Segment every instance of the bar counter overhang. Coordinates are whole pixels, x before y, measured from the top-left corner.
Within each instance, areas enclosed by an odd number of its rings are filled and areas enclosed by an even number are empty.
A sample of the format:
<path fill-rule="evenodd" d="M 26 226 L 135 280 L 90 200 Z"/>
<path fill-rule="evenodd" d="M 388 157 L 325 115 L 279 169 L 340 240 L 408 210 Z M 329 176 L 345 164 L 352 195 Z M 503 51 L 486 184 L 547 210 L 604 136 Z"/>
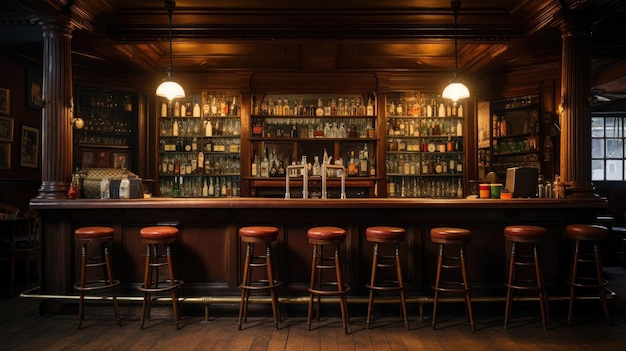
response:
<path fill-rule="evenodd" d="M 352 286 L 351 298 L 356 301 L 368 294 L 365 286 L 371 270 L 372 246 L 364 239 L 365 228 L 374 225 L 387 225 L 403 227 L 407 230 L 407 239 L 401 246 L 402 266 L 409 297 L 431 297 L 430 285 L 434 280 L 436 257 L 436 245 L 430 242 L 429 229 L 442 226 L 464 227 L 473 232 L 467 248 L 468 274 L 474 296 L 496 301 L 503 298 L 508 254 L 503 232 L 505 225 L 528 224 L 543 226 L 549 230 L 549 236 L 541 243 L 540 252 L 546 284 L 550 291 L 562 291 L 569 268 L 571 244 L 564 235 L 565 225 L 573 223 L 592 223 L 607 205 L 606 199 L 592 197 L 564 199 L 521 199 L 501 200 L 479 199 L 389 199 L 385 198 L 343 199 L 200 198 L 196 199 L 157 198 L 129 200 L 93 200 L 33 199 L 29 205 L 40 212 L 42 217 L 42 274 L 39 292 L 30 296 L 53 296 L 59 298 L 76 296 L 72 286 L 78 276 L 74 265 L 79 256 L 73 240 L 73 231 L 80 226 L 104 225 L 115 228 L 113 255 L 114 275 L 123 283 L 119 295 L 139 296 L 135 288 L 142 281 L 145 247 L 138 236 L 141 227 L 159 224 L 177 224 L 181 232 L 174 251 L 176 273 L 184 282 L 181 297 L 198 301 L 205 297 L 224 297 L 223 301 L 231 301 L 240 294 L 239 284 L 245 251 L 239 242 L 238 228 L 248 225 L 274 225 L 281 231 L 273 253 L 277 278 L 284 284 L 279 290 L 279 296 L 303 302 L 308 295 L 307 289 L 310 270 L 311 248 L 305 235 L 309 227 L 324 225 L 344 227 L 348 234 L 343 250 L 347 282 Z M 52 312 L 58 308 L 58 304 L 44 298 L 41 312 Z"/>

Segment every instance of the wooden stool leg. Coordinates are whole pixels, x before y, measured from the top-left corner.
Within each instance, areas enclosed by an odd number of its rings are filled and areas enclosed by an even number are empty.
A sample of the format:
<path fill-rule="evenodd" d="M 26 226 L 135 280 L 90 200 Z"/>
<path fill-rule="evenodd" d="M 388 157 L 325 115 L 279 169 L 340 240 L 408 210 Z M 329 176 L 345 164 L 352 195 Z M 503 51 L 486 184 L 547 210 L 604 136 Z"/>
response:
<path fill-rule="evenodd" d="M 248 297 L 248 289 L 244 288 L 244 286 L 248 286 L 249 282 L 250 262 L 252 254 L 253 247 L 253 243 L 246 243 L 246 256 L 244 264 L 242 283 L 242 287 L 240 306 L 239 312 L 238 323 L 238 329 L 241 330 L 242 328 L 242 323 L 245 322 L 246 316 L 247 305 Z"/>
<path fill-rule="evenodd" d="M 112 267 L 109 253 L 108 244 L 105 244 L 104 253 L 105 262 L 106 270 L 107 274 L 108 284 L 113 284 Z M 121 327 L 121 320 L 118 302 L 116 297 L 115 290 L 112 285 L 110 289 L 111 292 L 114 308 L 115 313 L 118 323 Z"/>
<path fill-rule="evenodd" d="M 313 311 L 313 303 L 314 295 L 312 290 L 316 288 L 317 284 L 317 280 L 318 250 L 318 245 L 314 243 L 313 248 L 313 252 L 311 266 L 311 272 L 310 283 L 309 287 L 310 289 L 308 309 L 307 318 L 307 330 L 310 330 L 311 323 Z"/>
<path fill-rule="evenodd" d="M 463 282 L 463 286 L 465 290 L 465 296 L 466 308 L 468 315 L 470 323 L 471 329 L 473 331 L 475 330 L 474 326 L 474 322 L 473 313 L 471 302 L 471 298 L 469 290 L 468 278 L 467 277 L 466 262 L 464 252 L 464 245 L 465 244 L 461 245 L 459 250 L 461 266 L 461 270 Z"/>
<path fill-rule="evenodd" d="M 143 288 L 150 288 L 151 286 L 151 244 L 147 244 L 145 264 L 144 277 L 144 283 Z M 149 307 L 150 303 L 151 295 L 149 291 L 144 291 L 144 297 L 142 305 L 141 325 L 141 329 L 144 330 L 144 325 L 146 313 L 147 309 L 149 311 Z M 150 317 L 149 313 L 148 314 L 148 320 Z"/>
<path fill-rule="evenodd" d="M 604 287 L 604 281 L 600 254 L 599 245 L 598 241 L 594 241 L 594 253 L 597 281 L 599 293 L 601 304 L 607 323 L 611 324 L 610 323 L 609 311 L 607 306 L 606 293 Z"/>
<path fill-rule="evenodd" d="M 399 253 L 399 244 L 397 241 L 394 246 L 395 246 L 395 251 L 396 271 L 401 301 L 401 305 L 403 321 L 407 330 L 409 330 L 409 325 L 407 311 L 405 294 L 404 290 L 404 286 L 402 273 L 401 264 Z"/>
<path fill-rule="evenodd" d="M 271 251 L 271 243 L 267 241 L 266 246 L 266 265 L 268 280 L 268 284 L 271 286 L 270 291 L 271 296 L 273 317 L 275 325 L 275 329 L 278 330 L 278 325 L 281 320 L 280 313 L 276 291 L 275 282 L 273 272 L 272 258 Z"/>
<path fill-rule="evenodd" d="M 342 269 L 340 253 L 340 248 L 339 244 L 335 244 L 335 267 L 337 279 L 338 290 L 340 294 L 340 300 L 342 319 L 342 323 L 345 333 L 348 334 L 349 332 L 349 325 L 350 325 L 348 313 L 346 294 L 345 295 L 344 291 L 343 270 Z"/>
<path fill-rule="evenodd" d="M 372 263 L 372 268 L 370 282 L 370 286 L 371 287 L 375 287 L 378 262 L 379 248 L 379 243 L 374 243 L 374 251 Z M 371 318 L 373 310 L 374 302 L 374 289 L 370 288 L 366 323 L 366 328 L 368 329 L 370 328 Z"/>
<path fill-rule="evenodd" d="M 511 242 L 511 256 L 509 262 L 509 270 L 507 284 L 507 295 L 506 299 L 505 310 L 504 329 L 508 329 L 508 322 L 510 313 L 512 298 L 512 291 L 511 286 L 514 279 L 515 271 L 514 267 L 515 265 L 515 259 L 516 247 L 515 242 Z"/>
<path fill-rule="evenodd" d="M 542 321 L 543 329 L 547 331 L 547 317 L 546 313 L 547 309 L 547 303 L 543 284 L 543 280 L 541 271 L 541 267 L 537 250 L 537 246 L 535 243 L 533 246 L 533 255 L 535 266 L 535 271 L 538 289 L 538 291 Z"/>
<path fill-rule="evenodd" d="M 324 255 L 324 245 L 318 245 L 317 265 L 321 266 L 324 265 L 326 259 Z M 323 279 L 324 274 L 324 270 L 320 267 L 317 269 L 316 280 L 315 285 L 317 289 L 321 289 L 324 278 Z M 319 293 L 316 297 L 316 302 L 315 319 L 318 320 L 320 319 L 321 301 L 321 296 Z"/>
<path fill-rule="evenodd" d="M 174 319 L 176 324 L 177 329 L 180 329 L 179 320 L 180 322 L 180 315 L 178 303 L 178 296 L 177 289 L 173 288 L 171 291 L 171 296 L 172 300 L 173 308 Z M 170 282 L 170 286 L 173 287 L 177 284 L 176 283 L 171 253 L 171 249 L 169 244 L 167 244 L 166 249 L 166 256 L 168 268 Z"/>
<path fill-rule="evenodd" d="M 84 242 L 81 246 L 81 260 L 80 283 L 80 291 L 79 308 L 78 315 L 79 319 L 78 324 L 78 329 L 81 329 L 82 325 L 82 322 L 84 318 L 84 300 L 85 290 L 84 290 L 86 282 L 86 264 L 87 266 L 86 257 L 86 245 Z"/>
<path fill-rule="evenodd" d="M 569 326 L 571 323 L 573 308 L 574 296 L 575 288 L 574 284 L 576 280 L 578 272 L 578 263 L 579 257 L 580 241 L 576 240 L 574 245 L 575 245 L 572 261 L 572 267 L 570 277 L 570 282 L 571 282 L 569 290 L 569 301 L 568 312 L 567 325 Z"/>
<path fill-rule="evenodd" d="M 444 244 L 438 244 L 437 270 L 436 271 L 435 288 L 433 306 L 432 328 L 435 329 L 436 327 L 436 319 L 438 302 L 440 282 L 441 272 L 443 264 L 443 256 Z"/>

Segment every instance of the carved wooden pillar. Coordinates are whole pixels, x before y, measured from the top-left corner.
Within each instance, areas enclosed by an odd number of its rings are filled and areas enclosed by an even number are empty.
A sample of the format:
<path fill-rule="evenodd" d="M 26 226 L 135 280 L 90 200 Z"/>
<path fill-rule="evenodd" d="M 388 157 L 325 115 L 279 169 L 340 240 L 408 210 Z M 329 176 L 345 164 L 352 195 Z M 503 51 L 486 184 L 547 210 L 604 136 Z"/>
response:
<path fill-rule="evenodd" d="M 590 92 L 591 66 L 590 44 L 591 28 L 592 22 L 581 14 L 566 14 L 563 18 L 561 25 L 562 39 L 562 51 L 561 102 L 560 172 L 561 179 L 568 188 L 568 196 L 594 196 L 594 191 L 591 181 L 591 107 L 588 100 Z"/>
<path fill-rule="evenodd" d="M 72 132 L 71 128 L 72 110 L 72 75 L 71 42 L 73 27 L 69 19 L 58 18 L 41 21 L 44 39 L 43 62 L 43 97 L 45 105 L 42 110 L 42 181 L 37 198 L 66 198 L 68 187 L 72 172 Z"/>

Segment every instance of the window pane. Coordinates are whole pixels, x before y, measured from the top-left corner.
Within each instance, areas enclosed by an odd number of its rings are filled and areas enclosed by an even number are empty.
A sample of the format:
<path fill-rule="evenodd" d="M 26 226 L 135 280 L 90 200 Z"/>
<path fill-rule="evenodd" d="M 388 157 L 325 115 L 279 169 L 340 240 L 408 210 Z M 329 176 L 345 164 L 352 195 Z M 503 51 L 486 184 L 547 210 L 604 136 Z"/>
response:
<path fill-rule="evenodd" d="M 604 118 L 602 117 L 592 117 L 592 137 L 603 137 L 604 135 Z"/>
<path fill-rule="evenodd" d="M 604 160 L 592 160 L 592 180 L 604 180 Z"/>
<path fill-rule="evenodd" d="M 592 139 L 592 158 L 604 158 L 604 139 Z"/>
<path fill-rule="evenodd" d="M 606 163 L 606 179 L 609 180 L 623 180 L 623 161 L 621 160 L 607 160 Z"/>
<path fill-rule="evenodd" d="M 612 117 L 606 117 L 605 120 L 605 136 L 608 137 L 619 137 L 622 135 L 619 135 L 621 126 L 620 121 L 621 123 L 621 119 L 616 118 Z"/>
<path fill-rule="evenodd" d="M 623 158 L 623 140 L 621 139 L 607 139 L 606 142 L 607 148 L 606 152 L 607 154 L 606 158 Z"/>

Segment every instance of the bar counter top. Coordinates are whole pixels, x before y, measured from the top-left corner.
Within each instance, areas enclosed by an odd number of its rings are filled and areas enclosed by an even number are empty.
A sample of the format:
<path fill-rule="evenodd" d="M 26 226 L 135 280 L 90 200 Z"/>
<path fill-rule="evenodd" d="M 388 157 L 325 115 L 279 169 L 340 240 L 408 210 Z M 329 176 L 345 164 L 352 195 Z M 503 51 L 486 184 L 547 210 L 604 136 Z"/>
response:
<path fill-rule="evenodd" d="M 337 199 L 309 199 L 293 198 L 289 199 L 249 197 L 233 198 L 164 198 L 154 197 L 145 199 L 113 199 L 109 200 L 93 199 L 79 199 L 75 200 L 57 199 L 33 199 L 30 203 L 31 208 L 40 210 L 49 209 L 67 209 L 128 208 L 152 208 L 156 209 L 169 208 L 236 208 L 240 209 L 251 208 L 390 208 L 453 208 L 457 209 L 470 208 L 474 209 L 513 208 L 552 208 L 556 207 L 565 208 L 607 208 L 607 201 L 601 197 L 560 199 L 544 198 L 488 199 L 443 199 L 407 198 L 359 198 Z"/>

